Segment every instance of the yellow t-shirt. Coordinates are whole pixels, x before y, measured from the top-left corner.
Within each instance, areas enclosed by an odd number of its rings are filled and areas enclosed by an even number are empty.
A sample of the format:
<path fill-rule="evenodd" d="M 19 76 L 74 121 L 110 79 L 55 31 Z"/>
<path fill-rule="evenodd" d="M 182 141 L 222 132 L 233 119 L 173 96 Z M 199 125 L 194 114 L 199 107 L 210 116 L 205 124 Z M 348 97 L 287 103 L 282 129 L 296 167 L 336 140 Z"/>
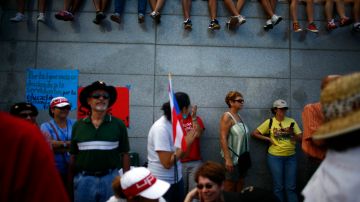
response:
<path fill-rule="evenodd" d="M 295 141 L 291 141 L 290 128 L 291 123 L 294 123 L 293 129 L 295 135 L 298 135 L 302 133 L 298 125 L 294 119 L 287 117 L 285 117 L 283 121 L 279 122 L 276 118 L 272 118 L 273 122 L 271 128 L 269 129 L 269 124 L 270 120 L 268 119 L 260 125 L 257 129 L 261 134 L 269 134 L 269 130 L 270 130 L 270 137 L 273 141 L 275 143 L 271 145 L 268 150 L 268 153 L 275 156 L 290 156 L 294 154 L 295 154 L 295 147 L 296 143 Z"/>

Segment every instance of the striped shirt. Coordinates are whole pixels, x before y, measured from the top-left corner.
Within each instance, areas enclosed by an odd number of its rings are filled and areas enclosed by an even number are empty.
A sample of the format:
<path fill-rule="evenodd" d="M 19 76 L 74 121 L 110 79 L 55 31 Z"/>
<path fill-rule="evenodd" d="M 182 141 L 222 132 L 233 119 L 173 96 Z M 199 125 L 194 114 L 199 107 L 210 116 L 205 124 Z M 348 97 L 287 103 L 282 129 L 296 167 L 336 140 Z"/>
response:
<path fill-rule="evenodd" d="M 326 151 L 326 149 L 322 148 L 315 144 L 312 140 L 312 136 L 313 134 L 323 122 L 324 118 L 323 114 L 321 110 L 321 106 L 319 102 L 317 103 L 309 104 L 305 106 L 303 111 L 302 113 L 303 129 L 304 127 L 303 137 L 302 148 L 304 152 L 310 156 L 320 160 L 324 159 Z"/>

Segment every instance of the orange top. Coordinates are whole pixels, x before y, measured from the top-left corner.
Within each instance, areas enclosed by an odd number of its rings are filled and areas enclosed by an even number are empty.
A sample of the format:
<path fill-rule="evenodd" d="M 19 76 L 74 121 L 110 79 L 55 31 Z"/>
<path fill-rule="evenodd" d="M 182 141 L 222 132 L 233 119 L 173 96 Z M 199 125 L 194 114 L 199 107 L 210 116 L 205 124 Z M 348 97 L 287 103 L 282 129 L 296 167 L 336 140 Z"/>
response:
<path fill-rule="evenodd" d="M 309 104 L 305 106 L 303 112 L 302 111 L 303 131 L 303 135 L 302 148 L 304 152 L 310 156 L 315 158 L 318 159 L 323 160 L 325 156 L 326 150 L 325 148 L 322 148 L 315 144 L 314 143 L 311 138 L 313 134 L 323 122 L 324 118 L 321 108 L 321 106 L 319 102 L 317 103 Z"/>

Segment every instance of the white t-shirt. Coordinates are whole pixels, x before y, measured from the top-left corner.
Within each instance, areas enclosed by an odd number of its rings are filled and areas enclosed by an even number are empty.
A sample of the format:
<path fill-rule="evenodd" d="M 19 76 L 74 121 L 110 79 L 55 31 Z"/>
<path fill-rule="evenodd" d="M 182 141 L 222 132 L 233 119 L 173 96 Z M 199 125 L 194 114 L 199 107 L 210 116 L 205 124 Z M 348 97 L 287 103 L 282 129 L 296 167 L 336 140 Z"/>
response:
<path fill-rule="evenodd" d="M 321 202 L 360 202 L 359 192 L 360 184 L 360 147 L 355 148 L 351 149 L 341 152 L 337 152 L 332 150 L 327 151 L 326 157 L 317 170 L 311 178 L 306 186 L 302 192 L 305 202 L 314 202 L 312 201 Z"/>
<path fill-rule="evenodd" d="M 147 146 L 148 156 L 147 155 L 148 161 L 148 168 L 155 177 L 161 180 L 163 180 L 171 184 L 175 184 L 174 165 L 169 169 L 165 169 L 161 163 L 160 164 L 160 159 L 157 151 L 164 151 L 175 152 L 175 149 L 173 141 L 172 130 L 172 126 L 171 122 L 167 120 L 165 116 L 163 116 L 155 122 L 150 129 L 148 136 L 148 142 Z M 181 166 L 181 162 L 179 160 L 177 161 L 178 181 L 182 178 Z"/>

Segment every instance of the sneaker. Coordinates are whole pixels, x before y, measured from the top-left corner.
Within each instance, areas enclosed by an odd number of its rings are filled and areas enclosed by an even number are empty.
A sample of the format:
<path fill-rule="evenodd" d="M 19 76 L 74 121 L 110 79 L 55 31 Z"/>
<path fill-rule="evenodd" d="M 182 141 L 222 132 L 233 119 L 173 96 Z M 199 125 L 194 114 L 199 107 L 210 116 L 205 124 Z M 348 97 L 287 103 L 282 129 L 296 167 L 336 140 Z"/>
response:
<path fill-rule="evenodd" d="M 264 30 L 267 31 L 268 31 L 273 28 L 273 25 L 271 19 L 267 20 L 265 25 L 264 26 Z"/>
<path fill-rule="evenodd" d="M 140 24 L 144 22 L 145 18 L 145 15 L 141 13 L 139 13 L 138 16 L 138 23 L 140 23 Z"/>
<path fill-rule="evenodd" d="M 208 28 L 208 29 L 213 30 L 219 30 L 221 27 L 217 19 L 212 19 L 214 20 L 211 20 L 209 25 Z"/>
<path fill-rule="evenodd" d="M 45 14 L 43 13 L 39 13 L 37 19 L 37 21 L 45 23 L 46 19 L 45 18 Z"/>
<path fill-rule="evenodd" d="M 120 24 L 121 22 L 120 14 L 119 13 L 115 13 L 111 15 L 110 18 L 111 20 L 115 22 Z"/>
<path fill-rule="evenodd" d="M 360 23 L 355 23 L 352 28 L 352 31 L 356 32 L 360 32 Z"/>
<path fill-rule="evenodd" d="M 339 22 L 339 26 L 341 27 L 349 25 L 353 22 L 352 21 L 350 18 L 346 17 L 345 18 L 341 18 Z"/>
<path fill-rule="evenodd" d="M 55 18 L 59 20 L 69 21 L 73 21 L 74 17 L 72 13 L 64 10 L 63 11 L 59 11 L 59 12 L 55 14 Z"/>
<path fill-rule="evenodd" d="M 227 22 L 226 23 L 227 28 L 230 30 L 232 30 L 236 28 L 236 27 L 241 25 L 245 23 L 246 21 L 246 19 L 241 15 L 237 15 L 239 16 L 231 16 Z"/>
<path fill-rule="evenodd" d="M 312 22 L 308 24 L 307 30 L 314 33 L 318 33 L 319 31 L 316 26 L 314 22 Z"/>
<path fill-rule="evenodd" d="M 99 11 L 97 13 L 96 11 L 96 16 L 94 20 L 93 19 L 93 23 L 98 24 L 100 24 L 102 20 L 106 18 L 106 16 L 103 12 Z"/>
<path fill-rule="evenodd" d="M 150 13 L 151 18 L 153 19 L 155 23 L 159 24 L 161 21 L 160 22 L 161 14 L 158 12 L 153 11 L 153 12 Z"/>
<path fill-rule="evenodd" d="M 271 23 L 272 21 L 273 26 L 277 25 L 278 23 L 282 21 L 282 17 L 280 16 L 278 16 L 274 14 L 271 18 Z"/>
<path fill-rule="evenodd" d="M 239 23 L 239 25 L 241 25 L 247 22 L 246 21 L 246 20 L 244 16 L 240 15 L 238 16 L 237 16 Z"/>
<path fill-rule="evenodd" d="M 329 21 L 327 24 L 326 29 L 329 31 L 331 31 L 337 28 L 337 25 L 333 22 L 335 21 Z"/>
<path fill-rule="evenodd" d="M 302 30 L 298 22 L 293 22 L 293 31 L 296 32 L 301 32 Z"/>
<path fill-rule="evenodd" d="M 185 20 L 183 24 L 184 24 L 184 29 L 187 30 L 191 30 L 192 28 L 192 23 L 190 19 L 186 19 L 188 20 Z"/>
<path fill-rule="evenodd" d="M 234 30 L 237 26 L 239 24 L 239 20 L 238 20 L 237 16 L 231 16 L 227 22 L 226 23 L 227 28 L 230 30 Z"/>
<path fill-rule="evenodd" d="M 12 22 L 19 22 L 27 20 L 26 19 L 25 15 L 19 12 L 17 12 L 15 16 L 16 17 L 10 18 L 11 23 Z"/>

